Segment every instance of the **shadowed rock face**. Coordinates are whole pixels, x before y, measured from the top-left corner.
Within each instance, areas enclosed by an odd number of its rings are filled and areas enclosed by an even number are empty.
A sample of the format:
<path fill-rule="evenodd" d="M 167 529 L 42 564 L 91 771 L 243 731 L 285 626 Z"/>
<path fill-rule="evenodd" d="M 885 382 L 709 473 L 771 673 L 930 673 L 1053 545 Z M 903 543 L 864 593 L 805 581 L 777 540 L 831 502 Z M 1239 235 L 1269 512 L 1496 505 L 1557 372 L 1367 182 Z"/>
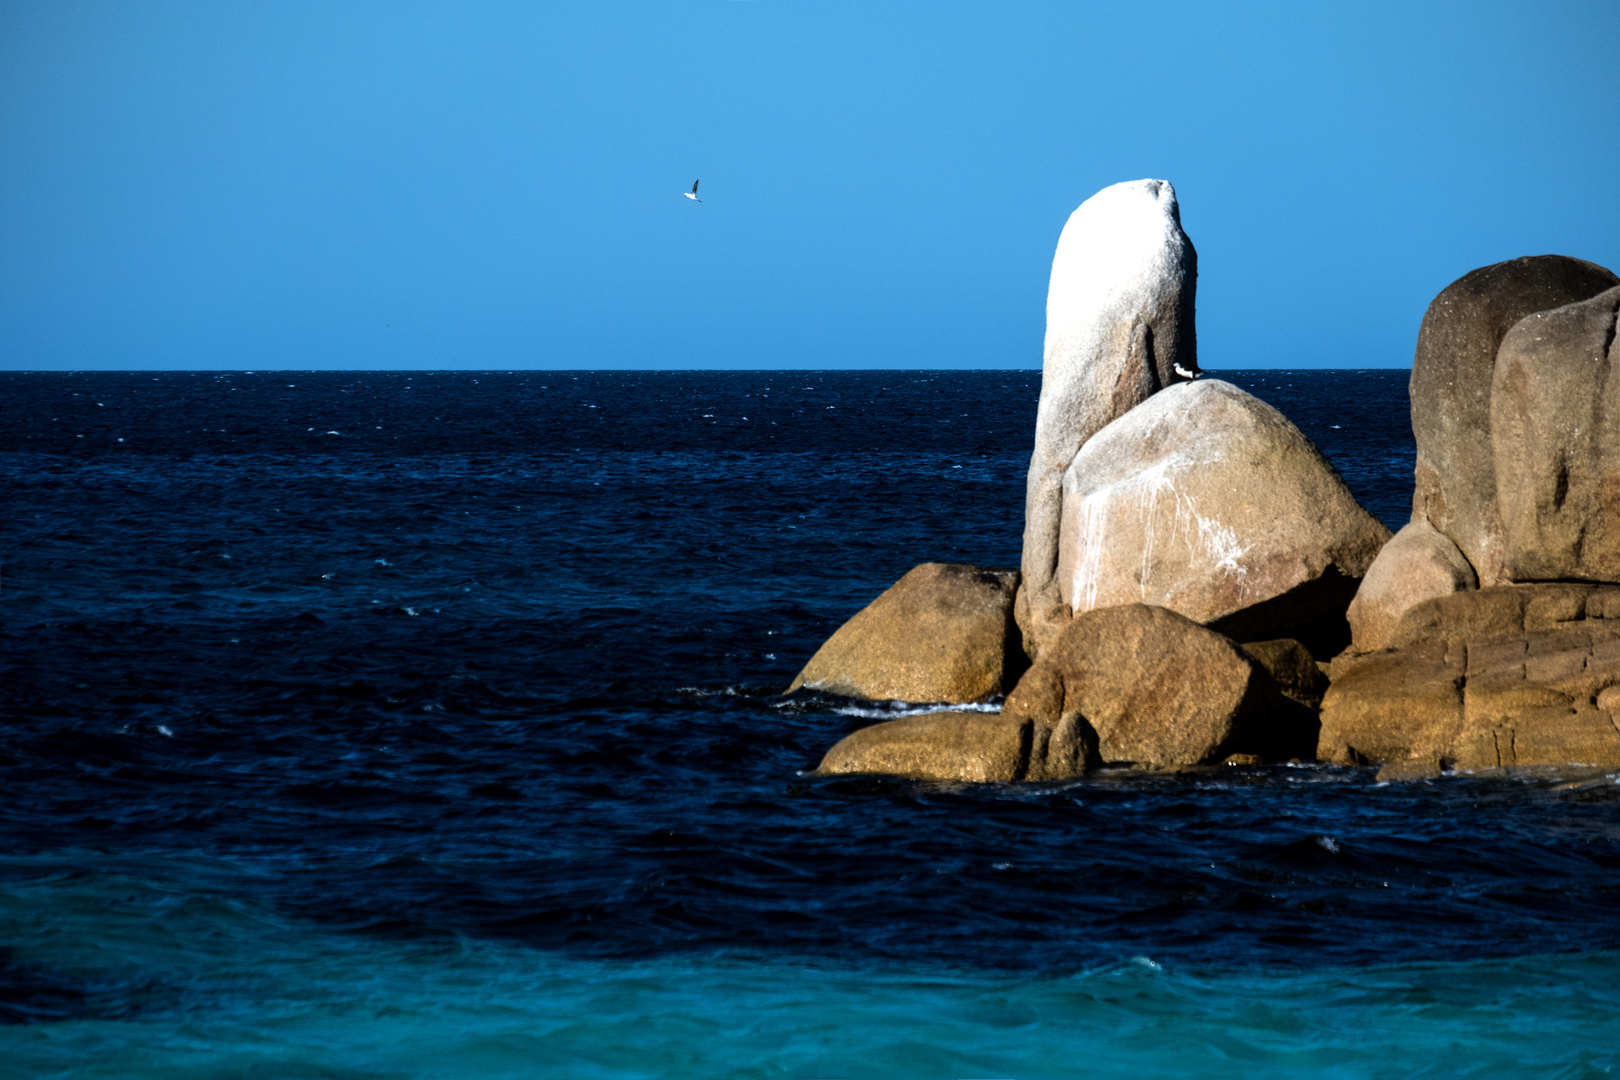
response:
<path fill-rule="evenodd" d="M 1285 697 L 1313 711 L 1319 707 L 1328 685 L 1328 680 L 1322 665 L 1317 662 L 1303 644 L 1293 639 L 1277 639 L 1244 643 L 1239 647 L 1268 674 Z"/>
<path fill-rule="evenodd" d="M 1491 429 L 1491 402 L 1498 349 L 1509 329 L 1529 314 L 1584 300 L 1620 284 L 1620 278 L 1598 265 L 1572 258 L 1551 255 L 1515 259 L 1474 270 L 1444 289 L 1429 306 L 1419 332 L 1410 387 L 1412 424 L 1417 445 L 1413 517 L 1427 521 L 1456 544 L 1486 586 L 1505 582 L 1505 550 L 1498 504 Z"/>
<path fill-rule="evenodd" d="M 1068 621 L 1055 581 L 1063 475 L 1082 445 L 1098 430 L 1166 386 L 1185 378 L 1175 371 L 1197 372 L 1194 315 L 1197 252 L 1181 227 L 1173 186 L 1158 179 L 1115 184 L 1091 197 L 1072 214 L 1059 240 L 1050 278 L 1042 387 L 1026 494 L 1026 515 L 1018 618 L 1031 657 Z"/>
<path fill-rule="evenodd" d="M 1505 538 L 1504 571 L 1514 581 L 1561 580 L 1620 581 L 1620 340 L 1617 336 L 1620 287 L 1583 301 L 1525 316 L 1504 337 L 1496 360 L 1491 399 L 1491 429 L 1496 467 L 1497 500 Z"/>
<path fill-rule="evenodd" d="M 1352 630 L 1352 648 L 1357 652 L 1370 652 L 1387 648 L 1402 616 L 1420 602 L 1477 587 L 1476 574 L 1455 544 L 1425 520 L 1417 519 L 1405 525 L 1377 555 L 1346 614 Z"/>
<path fill-rule="evenodd" d="M 1059 597 L 1075 613 L 1133 603 L 1161 606 L 1241 640 L 1294 637 L 1322 657 L 1333 655 L 1350 640 L 1344 613 L 1358 583 L 1389 536 L 1388 530 L 1357 503 L 1339 476 L 1299 430 L 1272 407 L 1225 381 L 1202 380 L 1170 387 L 1095 434 L 1076 456 L 1064 479 L 1058 567 Z"/>
<path fill-rule="evenodd" d="M 915 702 L 979 702 L 1006 691 L 1026 666 L 1011 613 L 1019 576 L 1017 572 L 953 564 L 927 563 L 917 566 L 836 631 L 814 655 L 786 692 L 808 687 L 858 698 Z"/>
<path fill-rule="evenodd" d="M 1389 651 L 1337 657 L 1322 708 L 1319 757 L 1342 763 L 1418 762 L 1428 766 L 1476 769 L 1506 766 L 1579 763 L 1608 767 L 1620 763 L 1620 587 L 1550 583 L 1495 587 L 1429 600 L 1412 607 L 1400 620 Z"/>
<path fill-rule="evenodd" d="M 1080 724 L 1080 742 L 1096 747 L 1092 755 L 1102 763 L 1162 767 L 1217 763 L 1232 753 L 1257 752 L 1267 757 L 1309 753 L 1310 747 L 1297 748 L 1277 725 L 1301 721 L 1298 709 L 1284 709 L 1274 680 L 1232 641 L 1164 608 L 1136 604 L 1092 611 L 1076 617 L 1040 658 L 1006 701 L 1002 714 L 1057 731 Z M 1314 717 L 1306 719 L 1314 733 Z M 1278 658 L 1287 650 L 1279 643 Z"/>

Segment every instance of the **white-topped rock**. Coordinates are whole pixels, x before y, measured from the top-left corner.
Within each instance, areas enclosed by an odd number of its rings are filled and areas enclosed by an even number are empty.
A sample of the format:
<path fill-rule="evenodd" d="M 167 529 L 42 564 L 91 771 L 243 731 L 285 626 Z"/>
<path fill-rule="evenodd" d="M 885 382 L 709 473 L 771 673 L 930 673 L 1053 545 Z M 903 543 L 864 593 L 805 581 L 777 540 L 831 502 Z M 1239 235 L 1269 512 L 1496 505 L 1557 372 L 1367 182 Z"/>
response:
<path fill-rule="evenodd" d="M 1071 215 L 1059 239 L 1050 278 L 1042 387 L 1026 495 L 1026 513 L 1018 619 L 1031 656 L 1067 622 L 1056 578 L 1064 474 L 1082 446 L 1096 432 L 1158 391 L 1197 372 L 1194 321 L 1196 251 L 1181 226 L 1174 188 L 1167 181 L 1149 179 L 1116 184 L 1090 197 Z"/>
<path fill-rule="evenodd" d="M 1356 500 L 1314 445 L 1277 410 L 1226 381 L 1202 380 L 1170 387 L 1096 433 L 1075 457 L 1064 478 L 1058 576 L 1060 599 L 1072 613 L 1136 602 L 1162 606 L 1241 641 L 1291 637 L 1305 643 L 1317 657 L 1334 654 L 1350 640 L 1344 613 L 1359 582 L 1391 533 Z"/>

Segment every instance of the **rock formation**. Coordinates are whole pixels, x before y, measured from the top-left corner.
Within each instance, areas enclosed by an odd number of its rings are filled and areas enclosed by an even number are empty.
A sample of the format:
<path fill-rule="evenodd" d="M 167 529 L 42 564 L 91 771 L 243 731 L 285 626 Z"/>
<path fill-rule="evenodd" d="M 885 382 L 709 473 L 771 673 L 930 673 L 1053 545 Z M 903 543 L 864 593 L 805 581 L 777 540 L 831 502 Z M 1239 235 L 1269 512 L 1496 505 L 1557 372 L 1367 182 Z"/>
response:
<path fill-rule="evenodd" d="M 1413 518 L 1427 521 L 1454 542 L 1473 567 L 1483 587 L 1506 581 L 1491 431 L 1491 397 L 1498 350 L 1504 336 L 1522 317 L 1582 300 L 1620 284 L 1620 278 L 1600 266 L 1577 259 L 1550 255 L 1515 259 L 1474 270 L 1444 289 L 1429 306 L 1420 328 L 1410 384 L 1411 416 L 1417 447 Z"/>
<path fill-rule="evenodd" d="M 940 780 L 983 781 L 1055 780 L 1076 777 L 1099 765 L 1168 768 L 1215 764 L 1236 753 L 1274 759 L 1310 754 L 1318 738 L 1315 711 L 1287 698 L 1264 665 L 1230 640 L 1165 609 L 1138 604 L 1092 611 L 1074 618 L 1022 678 L 1000 714 L 940 713 L 904 718 L 857 731 L 834 746 L 819 767 L 820 774 L 882 773 Z M 1315 665 L 1296 642 L 1266 642 L 1257 648 L 1306 700 L 1317 685 Z M 1310 666 L 1309 676 L 1295 670 L 1302 662 Z"/>
<path fill-rule="evenodd" d="M 1278 691 L 1270 677 L 1231 640 L 1162 607 L 1134 604 L 1094 610 L 1077 616 L 1041 656 L 1008 699 L 1002 712 L 1009 717 L 1024 717 L 1055 731 L 1080 720 L 1100 763 L 1163 767 L 1218 763 L 1230 754 L 1275 751 L 1269 744 L 1288 741 L 1267 728 L 1276 711 Z"/>
<path fill-rule="evenodd" d="M 1594 264 L 1555 255 L 1518 259 L 1473 271 L 1446 288 L 1424 315 L 1409 387 L 1417 454 L 1412 521 L 1392 539 L 1299 430 L 1273 408 L 1224 381 L 1193 380 L 1193 260 L 1168 183 L 1144 181 L 1103 190 L 1070 218 L 1054 260 L 1042 394 L 1027 489 L 1022 575 L 925 563 L 835 633 L 794 683 L 864 697 L 953 702 L 984 701 L 1007 689 L 1027 650 L 1034 659 L 997 713 L 939 711 L 857 730 L 825 755 L 821 774 L 876 773 L 972 782 L 1068 779 L 1102 765 L 1162 769 L 1315 757 L 1346 764 L 1379 764 L 1388 780 L 1526 765 L 1620 766 L 1620 278 Z"/>
<path fill-rule="evenodd" d="M 1311 711 L 1313 719 L 1329 684 L 1324 664 L 1315 660 L 1302 643 L 1293 639 L 1276 639 L 1265 641 L 1244 643 L 1239 647 L 1270 676 L 1282 695 Z M 1314 733 L 1311 741 L 1303 757 L 1315 748 Z"/>
<path fill-rule="evenodd" d="M 1331 686 L 1323 702 L 1319 755 L 1334 761 L 1388 763 L 1387 777 L 1416 779 L 1447 767 L 1474 769 L 1536 764 L 1620 765 L 1620 586 L 1570 582 L 1620 582 L 1620 352 L 1615 343 L 1620 280 L 1602 267 L 1557 255 L 1499 263 L 1468 274 L 1438 296 L 1424 319 L 1412 376 L 1412 416 L 1418 447 L 1413 521 L 1380 555 L 1352 606 L 1353 646 L 1333 662 Z"/>
<path fill-rule="evenodd" d="M 1347 764 L 1416 762 L 1432 770 L 1451 767 L 1473 770 L 1517 765 L 1578 763 L 1605 766 L 1620 764 L 1620 586 L 1548 584 L 1491 587 L 1425 601 L 1402 615 L 1387 651 L 1336 658 L 1321 715 L 1320 758 Z"/>
<path fill-rule="evenodd" d="M 1526 316 L 1507 333 L 1498 352 L 1491 392 L 1491 428 L 1499 508 L 1505 541 L 1504 574 L 1513 581 L 1563 580 L 1620 581 L 1620 340 L 1617 336 L 1620 288 L 1613 288 L 1587 300 Z"/>
<path fill-rule="evenodd" d="M 928 780 L 972 782 L 1002 782 L 1068 778 L 1083 773 L 1083 765 L 1048 777 L 1044 768 L 1044 754 L 1036 753 L 1032 764 L 1035 725 L 1030 719 L 993 713 L 945 712 L 905 717 L 858 730 L 833 746 L 815 772 L 820 775 L 880 774 Z"/>
<path fill-rule="evenodd" d="M 1134 602 L 1163 606 L 1239 640 L 1294 637 L 1321 657 L 1331 656 L 1350 641 L 1344 614 L 1359 581 L 1391 534 L 1357 503 L 1336 472 L 1299 430 L 1272 407 L 1225 381 L 1202 380 L 1170 387 L 1097 432 L 1078 453 L 1064 476 L 1057 583 L 1061 603 L 1077 613 Z"/>
<path fill-rule="evenodd" d="M 1018 617 L 1028 654 L 1035 656 L 1068 618 L 1055 580 L 1063 476 L 1083 444 L 1097 431 L 1162 388 L 1197 372 L 1194 315 L 1197 252 L 1181 227 L 1173 186 L 1158 179 L 1115 184 L 1090 197 L 1071 215 L 1060 236 L 1050 278 L 1041 393 L 1026 494 L 1026 511 Z"/>
<path fill-rule="evenodd" d="M 961 703 L 979 702 L 1007 691 L 1026 665 L 1011 612 L 1019 578 L 1018 572 L 952 564 L 924 563 L 914 568 L 834 633 L 809 661 L 786 692 L 806 687 L 864 699 Z"/>
<path fill-rule="evenodd" d="M 1402 615 L 1422 601 L 1477 587 L 1476 573 L 1453 542 L 1423 519 L 1415 519 L 1402 528 L 1382 549 L 1368 571 L 1347 611 L 1355 652 L 1375 651 L 1387 648 Z"/>

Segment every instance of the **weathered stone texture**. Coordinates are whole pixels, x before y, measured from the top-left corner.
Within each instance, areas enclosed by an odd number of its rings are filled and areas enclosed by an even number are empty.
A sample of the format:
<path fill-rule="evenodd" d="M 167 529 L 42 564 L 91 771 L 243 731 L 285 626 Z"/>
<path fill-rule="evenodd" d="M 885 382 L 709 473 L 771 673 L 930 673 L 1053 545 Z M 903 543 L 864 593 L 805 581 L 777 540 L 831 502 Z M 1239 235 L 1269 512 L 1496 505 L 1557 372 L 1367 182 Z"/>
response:
<path fill-rule="evenodd" d="M 1498 506 L 1491 431 L 1492 383 L 1499 345 L 1516 322 L 1530 314 L 1584 300 L 1620 284 L 1620 278 L 1596 264 L 1562 256 L 1549 255 L 1515 259 L 1474 270 L 1447 287 L 1431 303 L 1420 328 L 1410 383 L 1412 425 L 1417 445 L 1413 519 L 1426 520 L 1455 543 L 1477 573 L 1481 586 L 1505 582 L 1504 543 Z"/>
<path fill-rule="evenodd" d="M 787 693 L 805 687 L 872 700 L 965 703 L 983 701 L 1010 688 L 1025 665 L 1011 611 L 1019 573 L 954 564 L 924 563 L 913 569 L 831 635 L 787 689 Z"/>
<path fill-rule="evenodd" d="M 1391 534 L 1351 496 L 1340 477 L 1304 435 L 1275 409 L 1231 384 L 1211 379 L 1171 386 L 1098 432 L 1078 453 L 1065 476 L 1058 570 L 1061 601 L 1077 613 L 1135 602 L 1163 606 L 1239 640 L 1290 637 L 1300 640 L 1319 656 L 1332 656 L 1350 639 L 1344 613 L 1359 581 Z"/>
<path fill-rule="evenodd" d="M 1620 705 L 1620 587 L 1551 583 L 1496 587 L 1430 600 L 1413 607 L 1401 620 L 1387 652 L 1336 658 L 1323 707 L 1319 757 L 1345 763 L 1380 763 L 1419 760 L 1466 769 L 1569 763 L 1620 765 L 1620 729 L 1613 711 Z"/>
<path fill-rule="evenodd" d="M 1194 314 L 1196 251 L 1181 226 L 1174 188 L 1164 180 L 1142 180 L 1112 185 L 1088 199 L 1071 216 L 1060 236 L 1050 278 L 1041 393 L 1027 487 L 1022 571 L 1025 579 L 1018 600 L 1018 618 L 1031 657 L 1068 621 L 1055 584 L 1063 474 L 1087 438 L 1162 388 L 1197 372 Z"/>
<path fill-rule="evenodd" d="M 815 772 L 823 775 L 846 774 L 882 774 L 920 779 L 971 782 L 1010 782 L 1027 778 L 1033 725 L 1029 720 L 992 713 L 946 712 L 906 717 L 860 729 L 837 743 L 826 755 Z"/>
<path fill-rule="evenodd" d="M 1474 571 L 1455 544 L 1425 520 L 1414 520 L 1401 529 L 1379 553 L 1369 569 L 1347 611 L 1355 652 L 1372 652 L 1387 647 L 1402 616 L 1419 602 L 1478 587 Z"/>
<path fill-rule="evenodd" d="M 1080 719 L 1092 734 L 1083 740 L 1094 744 L 1099 762 L 1157 767 L 1216 763 L 1235 752 L 1252 752 L 1284 741 L 1270 727 L 1278 718 L 1279 693 L 1270 677 L 1232 641 L 1164 608 L 1133 604 L 1087 612 L 1076 617 L 1031 669 L 1004 704 L 1004 715 L 1027 718 L 1056 729 Z"/>
<path fill-rule="evenodd" d="M 1620 287 L 1581 302 L 1531 314 L 1518 322 L 1504 337 L 1495 366 L 1491 403 L 1491 424 L 1496 470 L 1497 497 L 1505 538 L 1504 573 L 1514 581 L 1561 580 L 1620 581 L 1620 339 L 1617 335 Z"/>

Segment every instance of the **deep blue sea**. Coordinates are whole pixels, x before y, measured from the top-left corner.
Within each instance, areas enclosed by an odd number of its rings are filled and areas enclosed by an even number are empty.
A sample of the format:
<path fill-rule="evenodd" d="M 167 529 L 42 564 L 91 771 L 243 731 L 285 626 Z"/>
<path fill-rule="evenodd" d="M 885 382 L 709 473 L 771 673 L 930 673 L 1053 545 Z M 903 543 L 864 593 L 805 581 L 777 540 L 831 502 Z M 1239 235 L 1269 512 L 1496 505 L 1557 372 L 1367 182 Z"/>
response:
<path fill-rule="evenodd" d="M 457 1077 L 1589 1077 L 1620 1068 L 1620 788 L 1611 777 L 1536 775 L 1381 786 L 1370 771 L 1298 765 L 1168 779 L 1111 774 L 1063 784 L 982 786 L 803 776 L 838 738 L 898 708 L 779 693 L 827 634 L 913 565 L 928 559 L 1016 567 L 1038 372 L 278 373 L 0 373 L 0 710 L 0 1077 L 330 1078 Z M 1315 439 L 1369 509 L 1397 528 L 1409 513 L 1413 454 L 1404 371 L 1217 372 L 1276 405 Z"/>

